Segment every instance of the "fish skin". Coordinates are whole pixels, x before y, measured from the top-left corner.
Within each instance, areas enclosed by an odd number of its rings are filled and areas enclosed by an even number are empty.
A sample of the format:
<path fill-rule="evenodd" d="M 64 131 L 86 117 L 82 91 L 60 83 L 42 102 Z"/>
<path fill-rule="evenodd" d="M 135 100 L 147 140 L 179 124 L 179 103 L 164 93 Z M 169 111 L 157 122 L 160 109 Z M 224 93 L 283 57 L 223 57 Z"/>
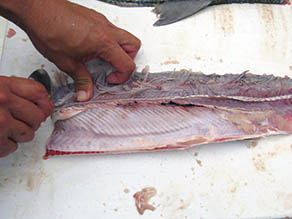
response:
<path fill-rule="evenodd" d="M 153 12 L 160 18 L 152 25 L 159 26 L 166 25 L 177 22 L 194 14 L 209 6 L 215 5 L 236 3 L 239 4 L 248 3 L 252 4 L 256 3 L 265 4 L 290 4 L 290 0 L 100 0 L 107 3 L 124 7 L 154 7 Z"/>
<path fill-rule="evenodd" d="M 72 154 L 126 153 L 131 152 L 176 149 L 185 149 L 196 145 L 219 142 L 252 138 L 276 134 L 292 134 L 292 81 L 289 77 L 282 78 L 269 75 L 260 76 L 248 73 L 219 75 L 205 75 L 201 73 L 193 73 L 186 71 L 178 72 L 152 73 L 138 73 L 132 76 L 130 80 L 124 84 L 113 86 L 107 85 L 104 75 L 98 75 L 93 99 L 84 103 L 75 102 L 73 97 L 74 89 L 71 85 L 54 90 L 56 91 L 72 89 L 70 92 L 66 92 L 54 99 L 55 105 L 54 117 L 55 127 L 47 142 L 47 151 L 45 157 Z"/>
<path fill-rule="evenodd" d="M 144 101 L 148 100 L 153 101 L 170 101 L 193 98 L 207 98 L 230 99 L 248 102 L 260 102 L 277 100 L 290 99 L 292 94 L 292 79 L 286 76 L 282 78 L 271 75 L 257 75 L 246 72 L 239 74 L 227 74 L 223 75 L 213 74 L 207 75 L 197 72 L 192 72 L 185 70 L 176 72 L 174 71 L 158 73 L 137 73 L 133 74 L 129 81 L 121 85 L 112 86 L 107 83 L 105 74 L 96 74 L 95 81 L 96 85 L 95 94 L 90 102 L 112 102 L 116 100 L 119 102 L 126 101 Z M 72 106 L 81 106 L 89 102 L 75 102 L 73 95 L 75 89 L 73 84 L 69 84 L 57 88 L 51 96 L 55 104 L 55 110 L 61 109 Z M 145 96 L 146 91 L 148 96 Z M 172 93 L 169 92 L 171 89 Z"/>

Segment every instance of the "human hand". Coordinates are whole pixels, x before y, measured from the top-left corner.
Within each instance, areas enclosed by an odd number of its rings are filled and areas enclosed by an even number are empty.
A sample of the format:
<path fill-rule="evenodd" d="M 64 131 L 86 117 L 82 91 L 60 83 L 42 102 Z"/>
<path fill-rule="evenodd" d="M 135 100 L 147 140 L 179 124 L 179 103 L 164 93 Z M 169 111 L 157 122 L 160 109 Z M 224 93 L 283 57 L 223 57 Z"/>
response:
<path fill-rule="evenodd" d="M 27 33 L 35 46 L 44 56 L 57 65 L 58 68 L 67 73 L 74 79 L 76 87 L 78 101 L 86 101 L 92 96 L 93 86 L 91 77 L 84 64 L 92 59 L 99 57 L 111 63 L 117 71 L 110 74 L 107 79 L 109 83 L 116 84 L 122 83 L 128 80 L 135 67 L 133 60 L 137 53 L 140 47 L 140 41 L 134 36 L 126 31 L 119 28 L 110 23 L 103 15 L 95 11 L 70 2 L 65 0 L 45 0 L 41 1 L 34 1 L 28 18 L 26 18 L 24 29 Z"/>
<path fill-rule="evenodd" d="M 17 144 L 20 143 L 30 141 L 34 138 L 34 134 L 41 124 L 53 111 L 53 104 L 44 87 L 40 83 L 27 79 L 15 77 L 8 77 L 0 76 L 0 148 L 0 157 L 3 157 L 13 152 L 17 149 Z"/>

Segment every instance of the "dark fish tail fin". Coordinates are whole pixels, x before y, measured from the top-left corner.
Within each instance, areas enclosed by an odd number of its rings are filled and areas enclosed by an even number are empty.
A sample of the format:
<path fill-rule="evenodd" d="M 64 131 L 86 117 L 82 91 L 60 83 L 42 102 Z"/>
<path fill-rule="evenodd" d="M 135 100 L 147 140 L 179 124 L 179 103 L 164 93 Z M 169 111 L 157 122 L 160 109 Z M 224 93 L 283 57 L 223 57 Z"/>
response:
<path fill-rule="evenodd" d="M 177 0 L 173 1 L 168 1 L 156 7 L 153 11 L 154 12 L 159 16 L 159 20 L 153 24 L 155 25 L 153 26 L 160 26 L 170 24 L 183 19 L 187 17 L 192 15 L 208 6 L 212 3 L 212 0 Z"/>

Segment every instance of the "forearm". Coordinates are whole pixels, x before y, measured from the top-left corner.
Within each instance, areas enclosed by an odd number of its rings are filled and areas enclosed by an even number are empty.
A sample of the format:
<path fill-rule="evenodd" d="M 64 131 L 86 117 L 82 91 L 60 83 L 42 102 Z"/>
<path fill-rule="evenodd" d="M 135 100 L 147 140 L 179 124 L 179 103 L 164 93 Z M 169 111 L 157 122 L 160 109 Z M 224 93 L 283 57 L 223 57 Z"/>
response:
<path fill-rule="evenodd" d="M 11 21 L 27 32 L 27 31 L 32 32 L 35 27 L 39 28 L 41 27 L 45 29 L 46 23 L 52 22 L 54 18 L 45 15 L 51 13 L 51 11 L 55 11 L 58 10 L 57 4 L 67 0 L 0 0 L 0 15 Z M 50 20 L 45 20 L 44 17 L 50 18 Z"/>

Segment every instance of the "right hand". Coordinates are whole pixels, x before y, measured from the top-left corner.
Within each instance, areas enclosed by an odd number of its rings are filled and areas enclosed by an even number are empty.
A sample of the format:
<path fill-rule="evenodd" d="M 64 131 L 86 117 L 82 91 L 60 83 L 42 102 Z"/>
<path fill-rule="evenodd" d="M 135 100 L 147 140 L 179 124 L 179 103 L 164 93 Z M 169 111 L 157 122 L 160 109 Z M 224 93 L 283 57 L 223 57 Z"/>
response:
<path fill-rule="evenodd" d="M 53 112 L 53 104 L 43 85 L 32 80 L 16 77 L 10 77 L 0 76 L 0 157 L 4 157 L 13 152 L 17 149 L 17 144 L 20 143 L 30 141 L 34 138 L 35 131 L 39 128 L 41 123 Z"/>
<path fill-rule="evenodd" d="M 107 78 L 108 83 L 119 84 L 127 81 L 132 73 L 135 69 L 135 64 L 133 60 L 137 53 L 141 45 L 140 40 L 133 35 L 126 31 L 117 27 L 108 21 L 105 16 L 91 9 L 70 2 L 66 0 L 50 0 L 40 1 L 36 0 L 32 5 L 28 16 L 25 17 L 26 23 L 24 28 L 34 45 L 46 58 L 55 63 L 57 67 L 68 74 L 74 79 L 76 88 L 78 101 L 86 101 L 93 96 L 93 85 L 91 77 L 89 73 L 85 67 L 85 63 L 95 58 L 101 58 L 111 63 L 117 71 L 111 73 Z"/>
<path fill-rule="evenodd" d="M 93 10 L 71 2 L 66 0 L 0 0 L 0 14 L 13 22 L 19 26 L 27 33 L 35 47 L 49 60 L 53 62 L 57 67 L 71 76 L 75 82 L 75 86 L 77 93 L 77 101 L 87 101 L 93 96 L 93 83 L 90 75 L 84 64 L 94 58 L 100 58 L 111 63 L 115 67 L 116 71 L 111 73 L 107 78 L 108 83 L 119 84 L 127 81 L 132 73 L 135 69 L 135 64 L 133 60 L 137 53 L 141 45 L 140 40 L 130 33 L 114 25 L 103 15 Z"/>

